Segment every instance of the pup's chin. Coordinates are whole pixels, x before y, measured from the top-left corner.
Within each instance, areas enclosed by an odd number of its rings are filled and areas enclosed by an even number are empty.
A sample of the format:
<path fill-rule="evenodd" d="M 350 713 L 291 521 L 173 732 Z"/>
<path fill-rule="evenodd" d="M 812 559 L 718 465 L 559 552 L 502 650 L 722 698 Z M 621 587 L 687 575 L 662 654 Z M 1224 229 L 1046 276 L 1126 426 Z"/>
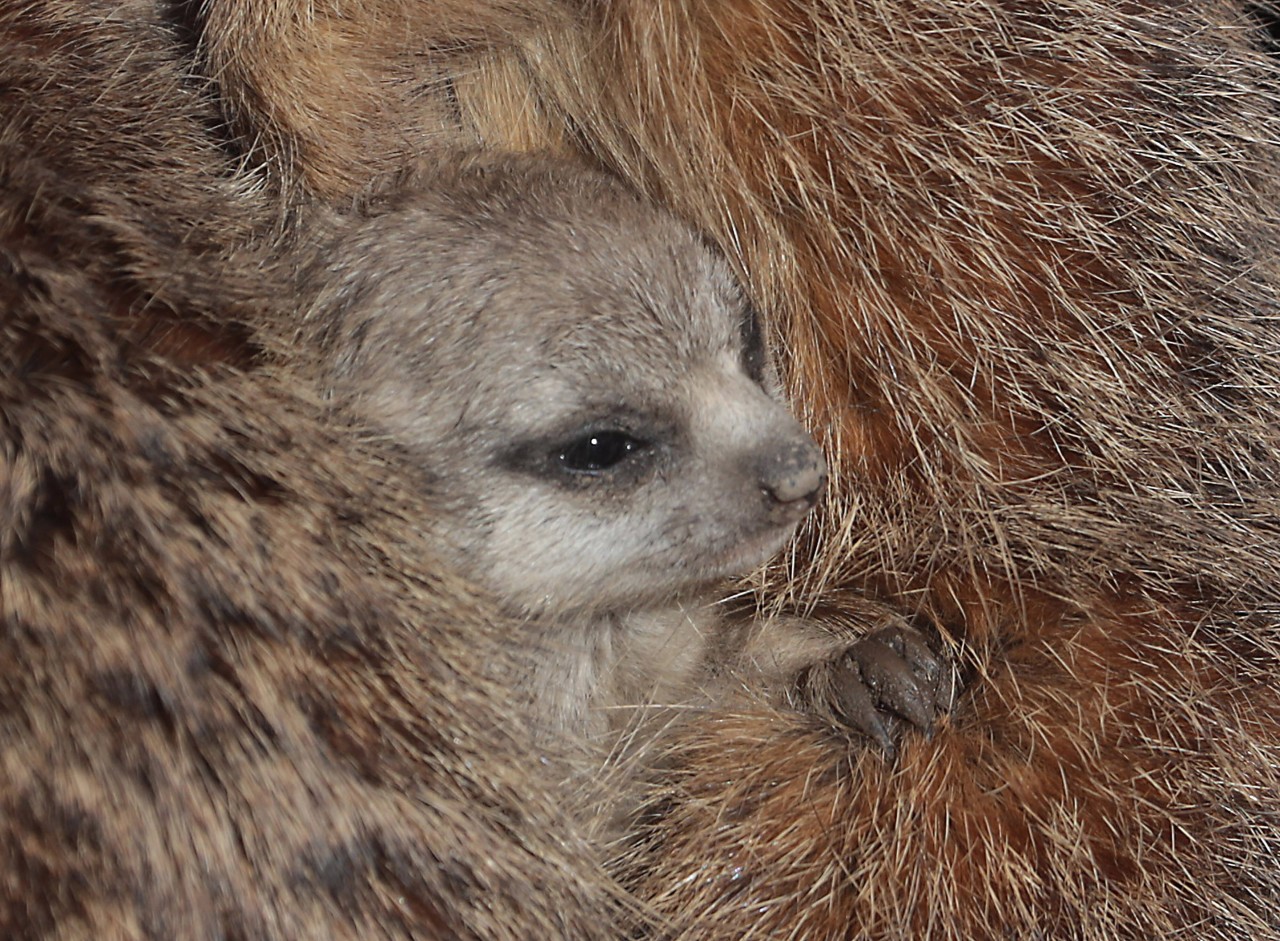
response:
<path fill-rule="evenodd" d="M 676 598 L 690 596 L 719 582 L 749 573 L 777 554 L 788 543 L 796 528 L 796 524 L 769 528 L 746 539 L 739 539 L 724 545 L 709 545 L 701 552 L 683 562 L 674 563 L 662 570 L 662 577 L 653 579 L 654 584 L 661 583 L 661 590 L 637 595 L 614 606 L 616 610 L 626 608 L 639 609 L 669 603 Z M 622 589 L 621 579 L 616 585 Z"/>
<path fill-rule="evenodd" d="M 668 604 L 680 597 L 686 597 L 714 583 L 749 573 L 777 553 L 790 540 L 796 525 L 769 528 L 747 539 L 738 539 L 724 546 L 709 545 L 694 557 L 680 562 L 639 561 L 609 579 L 592 579 L 591 590 L 578 592 L 559 584 L 560 591 L 543 594 L 535 590 L 526 591 L 503 606 L 511 613 L 534 618 L 572 619 L 622 614 Z"/>
<path fill-rule="evenodd" d="M 795 532 L 796 524 L 768 529 L 748 539 L 736 542 L 719 553 L 709 552 L 703 565 L 699 566 L 702 582 L 708 582 L 748 574 L 778 553 L 787 543 Z"/>

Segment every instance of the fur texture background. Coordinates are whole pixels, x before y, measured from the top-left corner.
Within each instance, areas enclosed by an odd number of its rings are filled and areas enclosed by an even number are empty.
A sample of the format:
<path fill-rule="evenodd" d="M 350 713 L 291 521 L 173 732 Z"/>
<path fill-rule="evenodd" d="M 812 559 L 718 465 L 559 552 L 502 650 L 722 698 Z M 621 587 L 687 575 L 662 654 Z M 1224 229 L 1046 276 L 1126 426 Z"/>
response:
<path fill-rule="evenodd" d="M 639 904 L 653 916 L 646 933 L 681 938 L 1280 938 L 1280 485 L 1276 71 L 1238 8 L 1218 2 L 871 0 L 618 0 L 608 4 L 296 3 L 210 0 L 206 4 L 20 2 L 0 11 L 0 621 L 0 933 L 16 938 L 619 937 Z M 909 739 L 895 764 L 815 719 L 760 710 L 705 716 L 682 732 L 635 836 L 603 870 L 557 806 L 555 774 L 520 744 L 519 705 L 503 694 L 502 663 L 519 641 L 438 564 L 417 522 L 431 515 L 405 469 L 326 433 L 318 407 L 282 373 L 292 280 L 314 210 L 366 201 L 438 146 L 478 140 L 493 147 L 561 147 L 600 161 L 718 239 L 770 317 L 797 407 L 827 446 L 834 492 L 795 554 L 754 584 L 763 604 L 838 620 L 867 596 L 943 633 L 966 673 L 966 695 L 933 740 Z"/>

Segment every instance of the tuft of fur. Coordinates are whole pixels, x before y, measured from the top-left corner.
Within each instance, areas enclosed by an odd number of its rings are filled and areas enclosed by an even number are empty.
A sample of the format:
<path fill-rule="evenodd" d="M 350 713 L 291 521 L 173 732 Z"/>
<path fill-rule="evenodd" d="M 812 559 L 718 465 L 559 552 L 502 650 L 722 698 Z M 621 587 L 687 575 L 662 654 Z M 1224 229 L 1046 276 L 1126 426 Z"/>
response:
<path fill-rule="evenodd" d="M 821 721 L 762 709 L 707 714 L 668 743 L 670 771 L 615 868 L 672 938 L 1280 938 L 1280 686 L 1280 540 L 1275 455 L 1280 452 L 1276 74 L 1250 21 L 1225 2 L 746 0 L 538 4 L 530 13 L 488 4 L 468 32 L 456 6 L 375 1 L 344 11 L 213 0 L 190 23 L 167 24 L 161 4 L 27 3 L 0 14 L 5 314 L 5 499 L 3 716 L 23 752 L 7 750 L 2 794 L 36 794 L 0 818 L 8 874 L 0 922 L 14 937 L 38 937 L 72 909 L 127 938 L 163 934 L 175 912 L 207 912 L 231 898 L 244 935 L 341 937 L 382 898 L 401 934 L 528 937 L 612 932 L 594 906 L 604 884 L 547 807 L 550 787 L 520 778 L 520 743 L 498 733 L 511 718 L 468 638 L 492 636 L 474 600 L 394 587 L 441 570 L 412 538 L 413 497 L 369 480 L 377 461 L 328 440 L 284 381 L 246 367 L 235 304 L 278 305 L 252 257 L 231 251 L 262 229 L 296 232 L 311 197 L 345 204 L 404 172 L 420 147 L 448 142 L 572 148 L 606 165 L 719 239 L 769 316 L 796 406 L 826 443 L 835 492 L 794 558 L 757 582 L 762 604 L 839 620 L 869 599 L 944 631 L 968 673 L 967 691 L 947 726 L 887 761 Z M 343 722 L 376 740 L 382 716 L 424 710 L 408 730 L 464 729 L 479 736 L 464 760 L 449 734 L 397 740 L 398 774 L 382 794 L 417 812 L 422 840 L 350 853 L 368 873 L 420 887 L 429 904 L 395 909 L 394 893 L 299 898 L 296 844 L 262 828 L 299 802 L 237 802 L 167 738 L 125 738 L 171 779 L 126 778 L 83 687 L 84 661 L 112 644 L 141 661 L 186 631 L 226 639 L 254 624 L 308 624 L 311 638 L 342 620 L 331 606 L 418 649 L 425 670 L 393 674 L 421 692 L 401 700 L 360 632 L 349 646 L 375 690 L 338 694 Z M 243 687 L 226 702 L 286 703 L 299 643 L 266 658 L 267 639 L 230 642 Z M 326 775 L 332 743 L 300 736 L 292 765 L 318 818 L 362 814 L 369 790 L 335 791 Z M 164 476 L 151 438 L 130 433 L 147 401 L 195 459 Z M 237 587 L 231 609 L 170 599 L 178 584 L 219 574 Z M 258 508 L 232 541 L 198 509 L 214 497 Z M 299 490 L 271 503 L 239 469 L 260 463 Z M 252 711 L 236 704 L 228 740 L 241 752 L 262 740 Z M 206 883 L 191 862 L 210 849 L 211 834 L 229 839 Z M 123 324 L 145 324 L 145 356 L 127 357 Z M 184 537 L 193 546 L 181 580 L 162 564 Z M 300 661 L 336 682 L 351 671 L 319 654 Z M 134 841 L 158 820 L 190 841 Z M 215 937 L 211 913 L 183 924 L 188 937 Z M 361 552 L 298 550 L 361 537 Z M 61 528 L 76 537 L 35 544 L 31 533 Z M 263 538 L 280 551 L 268 561 L 248 550 Z M 185 425 L 158 409 L 185 403 Z M 70 170 L 40 175 L 38 156 Z"/>
<path fill-rule="evenodd" d="M 300 6 L 292 2 L 204 2 L 186 23 L 203 72 L 219 79 L 220 101 L 231 124 L 246 138 L 256 161 L 275 165 L 310 191 L 335 199 L 364 185 L 370 177 L 412 164 L 427 148 L 458 140 L 458 102 L 452 86 L 475 68 L 477 59 L 490 47 L 508 47 L 533 30 L 561 20 L 561 11 L 555 4 L 523 3 L 518 0 L 432 0 L 429 6 L 407 0 Z"/>

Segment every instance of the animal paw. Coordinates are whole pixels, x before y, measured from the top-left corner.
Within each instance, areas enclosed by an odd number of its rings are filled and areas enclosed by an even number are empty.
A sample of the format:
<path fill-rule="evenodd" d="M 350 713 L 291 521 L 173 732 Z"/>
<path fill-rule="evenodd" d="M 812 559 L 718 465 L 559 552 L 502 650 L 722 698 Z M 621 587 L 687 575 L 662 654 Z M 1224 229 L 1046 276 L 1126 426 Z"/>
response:
<path fill-rule="evenodd" d="M 809 667 L 798 678 L 798 691 L 813 711 L 849 727 L 876 741 L 891 756 L 896 755 L 896 739 L 907 722 L 929 737 L 939 714 L 951 708 L 955 693 L 955 674 L 951 666 L 932 651 L 920 633 L 906 626 L 891 626 L 871 632 L 826 662 Z"/>

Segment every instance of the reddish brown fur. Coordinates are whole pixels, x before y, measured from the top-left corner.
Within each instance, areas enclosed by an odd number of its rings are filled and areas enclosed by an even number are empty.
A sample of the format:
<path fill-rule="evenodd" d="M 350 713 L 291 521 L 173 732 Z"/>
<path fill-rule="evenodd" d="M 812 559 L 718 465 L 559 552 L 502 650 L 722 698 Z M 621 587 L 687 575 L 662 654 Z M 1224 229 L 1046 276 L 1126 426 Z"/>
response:
<path fill-rule="evenodd" d="M 546 85 L 606 159 L 742 249 L 744 269 L 776 304 L 797 395 L 831 436 L 840 494 L 812 544 L 819 573 L 795 595 L 799 602 L 848 586 L 897 602 L 959 640 L 974 681 L 949 731 L 908 749 L 891 782 L 873 757 L 846 769 L 838 746 L 798 762 L 792 734 L 741 724 L 689 744 L 688 777 L 634 859 L 641 888 L 691 936 L 895 937 L 924 930 L 934 937 L 1271 936 L 1273 931 L 1277 721 L 1274 468 L 1275 272 L 1270 256 L 1246 276 L 1232 259 L 1276 241 L 1266 214 L 1276 156 L 1254 142 L 1263 132 L 1223 106 L 1271 72 L 1220 24 L 1191 39 L 1196 16 L 1082 3 L 1045 18 L 1026 5 L 755 4 L 654 12 L 653 4 L 613 5 L 598 63 L 640 80 L 589 99 L 600 83 L 545 74 Z M 562 51 L 548 62 L 594 62 Z"/>
<path fill-rule="evenodd" d="M 448 801 L 449 836 L 418 830 L 427 853 L 446 846 L 465 867 L 443 884 L 410 853 L 401 871 L 426 883 L 423 906 L 393 923 L 424 938 L 469 924 L 477 936 L 544 936 L 549 912 L 609 934 L 590 901 L 607 891 L 590 865 L 554 848 L 559 825 L 517 774 L 520 750 L 496 730 L 504 708 L 457 634 L 489 636 L 461 594 L 400 596 L 403 578 L 433 571 L 402 521 L 429 509 L 376 482 L 392 472 L 327 442 L 315 416 L 261 367 L 246 379 L 172 377 L 196 356 L 255 362 L 231 321 L 277 294 L 256 272 L 271 233 L 313 194 L 341 203 L 396 175 L 419 147 L 478 137 L 495 146 L 576 144 L 717 236 L 771 314 L 798 405 L 828 444 L 837 492 L 804 544 L 805 565 L 769 576 L 762 597 L 783 607 L 853 610 L 867 594 L 950 636 L 970 683 L 953 719 L 932 741 L 910 740 L 893 766 L 844 735 L 798 716 L 757 712 L 709 716 L 672 743 L 671 771 L 618 871 L 678 937 L 1280 938 L 1280 779 L 1277 414 L 1275 73 L 1229 5 L 843 0 L 623 0 L 463 19 L 470 9 L 385 2 L 300 18 L 292 6 L 214 0 L 198 24 L 202 65 L 241 138 L 220 142 L 213 117 L 144 73 L 172 75 L 177 43 L 142 2 L 105 26 L 73 4 L 50 5 L 64 26 L 11 11 L 0 19 L 5 44 L 34 43 L 3 77 L 26 96 L 3 115 L 5 329 L 34 370 L 5 369 L 6 533 L 69 532 L 77 539 L 4 543 L 6 644 L 22 644 L 0 699 L 26 725 L 25 779 L 39 784 L 79 771 L 84 806 L 113 826 L 91 840 L 75 815 L 4 778 L 3 800 L 20 803 L 0 846 L 26 860 L 0 896 L 0 925 L 23 938 L 77 903 L 98 919 L 137 883 L 158 926 L 190 898 L 236 898 L 241 926 L 269 911 L 316 934 L 390 916 L 365 896 L 321 903 L 281 883 L 268 854 L 225 855 L 230 891 L 194 885 L 190 856 L 120 835 L 150 826 L 186 832 L 213 806 L 225 831 L 282 832 L 285 857 L 303 833 L 227 799 L 195 800 L 202 772 L 179 765 L 166 789 L 111 791 L 133 752 L 114 753 L 79 691 L 102 663 L 151 649 L 160 631 L 233 646 L 234 667 L 262 691 L 332 688 L 337 720 L 296 740 L 316 814 L 346 819 L 373 788 L 404 811 L 403 793 Z M 388 750 L 367 750 L 396 698 L 368 636 L 357 631 L 349 662 L 310 656 L 311 643 L 346 618 L 374 632 L 386 610 L 392 624 L 420 624 L 461 678 L 432 659 L 406 702 L 423 715 Z M 461 722 L 494 772 L 466 768 L 445 737 L 414 738 Z M 38 142 L 80 154 L 58 180 L 18 156 Z M 506 874 L 485 916 L 473 904 L 486 852 Z M 137 427 L 140 414 L 182 445 L 172 471 Z M 204 570 L 235 606 L 211 614 L 187 579 Z M 150 683 L 182 690 L 171 663 L 141 659 Z M 191 334 L 137 352 L 158 321 Z M 160 765 L 168 739 L 125 743 Z M 276 640 L 251 628 L 280 621 L 304 625 Z M 269 561 L 248 551 L 253 533 L 279 548 Z M 234 540 L 205 530 L 210 515 L 236 525 Z M 215 151 L 218 143 L 249 154 L 240 171 Z M 157 62 L 120 66 L 139 41 Z M 107 683 L 120 716 L 135 701 Z M 96 54 L 53 58 L 100 38 Z M 571 868 L 536 868 L 537 850 Z M 253 739 L 242 712 L 231 740 Z M 57 663 L 43 649 L 63 636 Z"/>

